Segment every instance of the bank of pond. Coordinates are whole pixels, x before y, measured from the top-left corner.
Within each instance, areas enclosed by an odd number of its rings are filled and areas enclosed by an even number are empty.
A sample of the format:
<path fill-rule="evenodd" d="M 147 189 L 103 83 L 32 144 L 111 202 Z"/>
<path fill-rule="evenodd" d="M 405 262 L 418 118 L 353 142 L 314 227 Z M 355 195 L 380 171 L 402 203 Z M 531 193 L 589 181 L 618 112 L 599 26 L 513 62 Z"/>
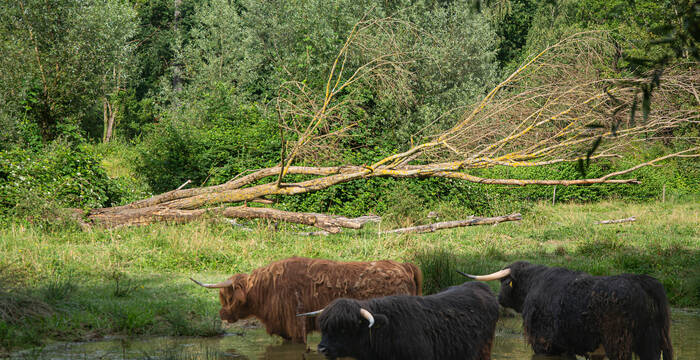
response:
<path fill-rule="evenodd" d="M 147 337 L 127 338 L 117 337 L 88 342 L 60 342 L 49 344 L 43 347 L 16 352 L 11 355 L 11 359 L 40 359 L 44 360 L 81 359 L 103 359 L 107 360 L 130 359 L 167 359 L 178 360 L 249 359 L 290 360 L 309 359 L 320 360 L 325 358 L 315 350 L 322 337 L 318 332 L 311 334 L 308 339 L 308 346 L 286 342 L 277 337 L 270 337 L 261 326 L 242 326 L 235 324 L 227 330 L 226 335 L 214 337 Z M 518 359 L 533 360 L 562 360 L 571 358 L 536 356 L 522 335 L 522 318 L 516 314 L 501 317 L 498 322 L 492 353 L 492 360 Z M 671 334 L 676 360 L 693 360 L 700 359 L 700 309 L 673 309 L 671 313 Z"/>

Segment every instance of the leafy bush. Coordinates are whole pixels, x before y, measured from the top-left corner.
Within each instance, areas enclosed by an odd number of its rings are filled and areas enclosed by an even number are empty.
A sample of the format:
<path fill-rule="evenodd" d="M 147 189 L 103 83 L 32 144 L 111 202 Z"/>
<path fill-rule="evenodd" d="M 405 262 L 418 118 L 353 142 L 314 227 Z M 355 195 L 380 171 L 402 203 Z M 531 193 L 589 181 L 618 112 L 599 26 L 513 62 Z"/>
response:
<path fill-rule="evenodd" d="M 194 184 L 215 185 L 226 181 L 244 170 L 272 166 L 279 156 L 279 144 L 277 138 L 270 134 L 276 134 L 276 121 L 263 116 L 256 106 L 242 106 L 231 108 L 230 104 L 222 104 L 212 99 L 212 103 L 202 104 L 210 114 L 204 119 L 208 125 L 199 128 L 189 122 L 174 120 L 167 120 L 152 127 L 148 134 L 139 146 L 139 158 L 136 168 L 137 172 L 145 178 L 154 192 L 158 193 L 175 189 L 187 180 L 192 180 Z"/>
<path fill-rule="evenodd" d="M 196 183 L 201 183 L 206 176 L 208 164 L 207 159 L 202 158 L 204 147 L 203 143 L 196 129 L 189 128 L 185 125 L 181 125 L 173 122 L 168 122 L 162 125 L 154 126 L 140 145 L 140 157 L 135 169 L 144 177 L 153 191 L 159 193 L 175 189 L 181 184 L 189 179 Z"/>
<path fill-rule="evenodd" d="M 107 175 L 97 159 L 86 145 L 75 146 L 60 141 L 51 144 L 40 151 L 14 149 L 0 152 L 0 214 L 14 212 L 20 215 L 26 215 L 43 207 L 43 204 L 59 207 L 85 208 L 109 206 L 120 202 L 120 195 L 114 183 Z"/>

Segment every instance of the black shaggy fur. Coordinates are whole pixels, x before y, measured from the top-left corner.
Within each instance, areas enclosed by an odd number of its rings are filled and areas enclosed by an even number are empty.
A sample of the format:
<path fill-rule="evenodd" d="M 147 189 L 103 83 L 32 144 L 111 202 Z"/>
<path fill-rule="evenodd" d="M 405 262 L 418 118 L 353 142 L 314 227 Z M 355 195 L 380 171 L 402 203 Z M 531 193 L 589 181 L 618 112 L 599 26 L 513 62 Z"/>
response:
<path fill-rule="evenodd" d="M 440 293 L 428 296 L 391 296 L 362 301 L 344 298 L 336 300 L 327 306 L 319 318 L 322 335 L 318 350 L 328 358 L 351 357 L 361 360 L 408 360 L 415 359 L 428 360 L 432 359 L 489 360 L 498 314 L 498 304 L 494 295 L 487 286 L 481 283 L 466 283 L 459 286 L 452 287 Z M 368 321 L 360 315 L 360 308 L 364 308 L 374 315 L 375 323 L 372 328 L 368 328 Z"/>
<path fill-rule="evenodd" d="M 642 360 L 658 360 L 662 352 L 664 360 L 672 360 L 673 352 L 669 334 L 669 306 L 662 284 L 651 276 L 628 274 L 613 276 L 595 276 L 562 268 L 549 267 L 522 262 L 516 262 L 506 267 L 511 269 L 511 274 L 501 280 L 500 304 L 522 313 L 526 336 L 535 353 L 552 355 L 569 354 L 586 356 L 602 344 L 608 358 L 612 360 L 631 360 L 633 351 Z"/>

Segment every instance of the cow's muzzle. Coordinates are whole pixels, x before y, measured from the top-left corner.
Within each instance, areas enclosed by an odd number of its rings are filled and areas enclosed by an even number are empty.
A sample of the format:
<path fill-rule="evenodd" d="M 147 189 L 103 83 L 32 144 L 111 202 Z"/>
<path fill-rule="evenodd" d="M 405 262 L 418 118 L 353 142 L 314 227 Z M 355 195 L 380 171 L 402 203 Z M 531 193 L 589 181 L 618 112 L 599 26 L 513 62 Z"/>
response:
<path fill-rule="evenodd" d="M 317 351 L 325 357 L 329 359 L 335 359 L 338 357 L 333 354 L 333 351 L 321 343 L 320 343 L 317 348 Z"/>

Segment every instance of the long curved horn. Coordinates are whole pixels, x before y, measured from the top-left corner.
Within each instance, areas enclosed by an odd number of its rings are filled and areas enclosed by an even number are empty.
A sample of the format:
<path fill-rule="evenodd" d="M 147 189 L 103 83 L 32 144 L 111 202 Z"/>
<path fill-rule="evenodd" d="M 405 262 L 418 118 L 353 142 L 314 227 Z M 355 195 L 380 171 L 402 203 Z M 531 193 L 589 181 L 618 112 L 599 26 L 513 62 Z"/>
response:
<path fill-rule="evenodd" d="M 466 277 L 468 277 L 476 280 L 483 281 L 498 280 L 507 276 L 511 274 L 511 270 L 510 268 L 506 268 L 506 269 L 501 270 L 491 274 L 485 275 L 473 275 L 464 273 L 458 270 L 457 271 L 457 272 Z"/>
<path fill-rule="evenodd" d="M 316 316 L 320 314 L 325 309 L 323 309 L 319 310 L 305 313 L 298 314 L 296 315 L 297 317 L 306 316 Z"/>
<path fill-rule="evenodd" d="M 360 308 L 360 313 L 363 317 L 369 321 L 369 326 L 367 327 L 372 327 L 375 321 L 373 315 L 368 311 L 362 308 Z"/>
<path fill-rule="evenodd" d="M 208 284 L 202 283 L 192 278 L 189 279 L 191 280 L 202 287 L 209 288 L 224 288 L 232 285 L 233 283 L 231 279 L 218 283 L 214 284 Z"/>

